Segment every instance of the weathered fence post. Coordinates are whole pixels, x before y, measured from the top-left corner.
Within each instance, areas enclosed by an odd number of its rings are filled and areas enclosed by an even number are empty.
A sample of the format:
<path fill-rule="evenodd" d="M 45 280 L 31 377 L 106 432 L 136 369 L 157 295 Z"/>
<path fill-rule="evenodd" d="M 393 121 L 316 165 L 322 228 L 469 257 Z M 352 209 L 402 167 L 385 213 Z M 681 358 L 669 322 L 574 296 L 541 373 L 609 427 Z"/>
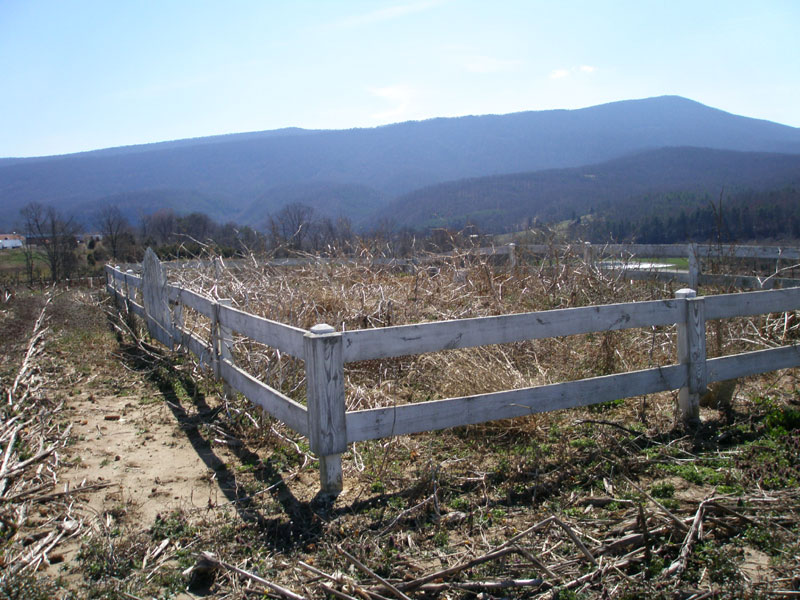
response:
<path fill-rule="evenodd" d="M 212 364 L 214 373 L 216 377 L 223 380 L 223 387 L 225 395 L 231 397 L 233 394 L 233 390 L 227 382 L 223 379 L 220 365 L 222 360 L 228 360 L 232 362 L 233 356 L 231 350 L 233 343 L 233 337 L 231 329 L 222 325 L 220 321 L 220 308 L 223 306 L 231 306 L 232 302 L 230 299 L 219 299 L 213 303 L 212 342 Z"/>
<path fill-rule="evenodd" d="M 517 260 L 516 255 L 516 244 L 512 242 L 508 244 L 508 248 L 509 260 L 510 268 L 515 268 Z"/>
<path fill-rule="evenodd" d="M 692 290 L 697 290 L 699 285 L 700 267 L 697 252 L 698 251 L 696 243 L 691 243 L 687 245 L 688 251 L 688 264 L 689 276 L 688 287 Z"/>
<path fill-rule="evenodd" d="M 699 396 L 706 392 L 707 380 L 706 345 L 704 306 L 703 297 L 697 298 L 695 290 L 684 288 L 676 292 L 676 298 L 685 300 L 686 311 L 684 321 L 677 324 L 677 341 L 678 363 L 687 366 L 687 385 L 679 389 L 678 399 L 682 420 L 688 424 L 696 423 L 699 419 Z"/>
<path fill-rule="evenodd" d="M 321 491 L 326 494 L 335 495 L 341 492 L 343 488 L 342 478 L 341 455 L 347 448 L 347 438 L 345 408 L 343 354 L 341 334 L 329 325 L 321 324 L 315 326 L 305 335 L 304 346 L 306 373 L 308 424 L 310 448 L 319 457 L 320 467 Z"/>
<path fill-rule="evenodd" d="M 124 274 L 123 283 L 120 284 L 122 291 L 122 301 L 124 304 L 126 315 L 129 319 L 132 313 L 131 310 L 132 295 L 136 292 L 131 290 L 131 287 L 129 283 L 128 278 L 133 275 L 133 271 L 129 268 Z M 136 290 L 135 286 L 132 290 Z"/>
<path fill-rule="evenodd" d="M 106 289 L 109 294 L 113 294 L 114 302 L 118 309 L 121 309 L 119 294 L 117 290 L 117 286 L 115 277 L 112 271 L 112 267 L 110 265 L 106 265 L 105 269 L 106 281 Z"/>
<path fill-rule="evenodd" d="M 173 340 L 182 345 L 185 343 L 184 336 L 184 314 L 183 305 L 178 299 L 174 302 L 170 302 L 171 318 L 172 329 L 171 333 Z"/>
<path fill-rule="evenodd" d="M 142 285 L 142 294 L 147 326 L 151 336 L 172 350 L 174 346 L 172 334 L 171 316 L 168 299 L 166 273 L 163 266 L 152 249 L 148 248 L 145 253 L 143 262 Z M 130 295 L 126 291 L 126 298 Z"/>
<path fill-rule="evenodd" d="M 591 242 L 586 241 L 588 242 L 584 242 L 583 251 L 583 260 L 586 265 L 591 268 L 593 265 L 593 255 L 592 246 Z"/>

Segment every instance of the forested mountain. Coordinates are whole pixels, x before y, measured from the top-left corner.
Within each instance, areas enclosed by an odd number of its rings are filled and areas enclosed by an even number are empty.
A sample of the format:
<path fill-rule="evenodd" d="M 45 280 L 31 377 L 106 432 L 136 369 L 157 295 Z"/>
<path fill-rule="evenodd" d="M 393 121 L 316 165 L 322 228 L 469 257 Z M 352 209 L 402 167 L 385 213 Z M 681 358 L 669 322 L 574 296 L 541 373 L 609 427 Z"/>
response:
<path fill-rule="evenodd" d="M 460 180 L 423 188 L 398 198 L 372 217 L 375 224 L 387 214 L 392 215 L 398 226 L 420 229 L 443 226 L 458 229 L 471 222 L 488 231 L 502 231 L 523 228 L 537 219 L 544 222 L 558 221 L 591 214 L 610 219 L 637 219 L 657 213 L 666 216 L 680 210 L 691 210 L 724 192 L 729 195 L 748 190 L 767 190 L 789 186 L 800 186 L 800 154 L 783 154 L 740 152 L 704 148 L 678 147 L 646 151 L 601 163 L 579 167 Z"/>
<path fill-rule="evenodd" d="M 356 220 L 368 212 L 381 209 L 388 200 L 429 185 L 466 178 L 571 167 L 601 162 L 643 150 L 674 146 L 692 146 L 754 152 L 800 153 L 800 129 L 729 114 L 677 96 L 617 102 L 578 110 L 559 110 L 438 119 L 397 124 L 370 129 L 319 131 L 291 129 L 213 137 L 118 148 L 54 157 L 0 160 L 0 227 L 11 227 L 17 222 L 20 208 L 31 202 L 50 204 L 64 212 L 88 215 L 94 207 L 120 203 L 131 216 L 147 213 L 149 206 L 174 207 L 181 212 L 204 211 L 217 220 L 234 220 L 255 226 L 289 202 L 303 201 Z M 497 210 L 492 204 L 482 210 Z"/>

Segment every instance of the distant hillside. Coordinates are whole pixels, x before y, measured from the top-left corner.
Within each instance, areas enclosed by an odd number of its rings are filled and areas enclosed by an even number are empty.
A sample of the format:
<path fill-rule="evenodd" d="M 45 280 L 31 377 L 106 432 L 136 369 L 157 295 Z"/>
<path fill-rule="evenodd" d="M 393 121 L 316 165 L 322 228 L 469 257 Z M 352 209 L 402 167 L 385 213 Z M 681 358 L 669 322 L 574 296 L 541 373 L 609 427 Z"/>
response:
<path fill-rule="evenodd" d="M 291 129 L 212 137 L 116 148 L 63 156 L 22 159 L 0 159 L 0 225 L 8 226 L 17 221 L 20 207 L 32 201 L 55 205 L 67 213 L 94 203 L 107 203 L 122 195 L 160 196 L 169 204 L 178 193 L 184 198 L 201 197 L 212 209 L 211 216 L 219 220 L 240 220 L 251 217 L 254 203 L 261 201 L 257 215 L 274 212 L 311 185 L 332 188 L 327 194 L 339 196 L 344 189 L 351 189 L 352 197 L 339 197 L 342 206 L 356 206 L 355 218 L 367 199 L 378 209 L 383 201 L 428 185 L 465 178 L 577 166 L 604 161 L 639 151 L 668 146 L 694 146 L 743 151 L 800 153 L 800 129 L 729 114 L 680 97 L 664 97 L 617 102 L 578 110 L 559 110 L 425 120 L 375 128 L 334 131 Z M 203 209 L 190 203 L 182 205 L 185 212 Z"/>
<path fill-rule="evenodd" d="M 271 214 L 277 211 L 277 207 L 292 203 L 300 203 L 313 208 L 315 217 L 326 217 L 335 222 L 339 217 L 345 217 L 357 222 L 363 221 L 374 212 L 376 206 L 382 206 L 387 202 L 387 198 L 375 189 L 357 184 L 310 183 L 281 186 L 269 189 L 239 214 L 239 220 L 259 228 L 265 223 Z"/>
<path fill-rule="evenodd" d="M 445 226 L 459 228 L 470 222 L 488 231 L 500 231 L 521 227 L 534 220 L 557 221 L 591 213 L 613 218 L 640 216 L 656 208 L 666 211 L 695 206 L 680 206 L 681 192 L 691 205 L 708 193 L 714 199 L 723 189 L 729 193 L 750 189 L 761 190 L 790 185 L 800 185 L 800 155 L 740 152 L 689 147 L 652 150 L 601 163 L 580 167 L 460 180 L 423 188 L 396 199 L 372 217 L 371 224 L 391 215 L 397 225 L 418 228 Z"/>

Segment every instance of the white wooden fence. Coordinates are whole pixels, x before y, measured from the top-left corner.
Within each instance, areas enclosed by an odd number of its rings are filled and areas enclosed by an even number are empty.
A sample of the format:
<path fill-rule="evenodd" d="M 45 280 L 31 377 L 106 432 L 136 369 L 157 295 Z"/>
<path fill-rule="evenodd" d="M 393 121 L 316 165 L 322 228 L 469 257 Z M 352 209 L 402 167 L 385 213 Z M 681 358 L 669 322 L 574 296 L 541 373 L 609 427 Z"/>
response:
<path fill-rule="evenodd" d="M 568 245 L 560 244 L 509 244 L 487 247 L 460 248 L 444 254 L 425 254 L 409 257 L 313 257 L 303 256 L 268 260 L 258 265 L 277 267 L 287 267 L 320 264 L 353 263 L 398 268 L 412 268 L 468 255 L 481 256 L 507 256 L 510 266 L 515 266 L 519 257 L 530 255 L 547 257 L 581 254 L 585 262 L 602 269 L 621 272 L 625 278 L 633 280 L 680 281 L 695 290 L 701 285 L 725 286 L 736 289 L 754 289 L 759 290 L 800 286 L 800 279 L 781 277 L 781 269 L 800 268 L 800 247 L 786 246 L 675 244 L 592 244 L 588 242 Z M 725 261 L 729 259 L 775 260 L 775 269 L 771 275 L 763 277 L 743 275 L 711 274 L 702 272 L 702 262 Z M 687 257 L 688 268 L 684 270 L 641 266 L 641 259 Z M 164 263 L 168 269 L 190 269 L 211 265 L 213 261 L 194 259 Z M 225 259 L 227 268 L 236 268 L 242 265 L 253 266 L 253 261 L 242 259 Z M 129 264 L 120 268 L 139 270 L 141 265 Z"/>
<path fill-rule="evenodd" d="M 800 288 L 697 297 L 693 289 L 680 290 L 674 299 L 585 307 L 339 332 L 327 325 L 317 325 L 308 331 L 245 313 L 228 305 L 167 283 L 164 267 L 149 250 L 141 277 L 107 266 L 107 288 L 121 306 L 145 320 L 152 336 L 171 348 L 178 343 L 214 369 L 215 374 L 271 415 L 308 439 L 311 450 L 319 456 L 322 491 L 333 494 L 342 490 L 341 456 L 352 442 L 398 436 L 605 402 L 612 400 L 678 389 L 682 418 L 690 423 L 699 419 L 699 397 L 711 382 L 800 366 L 800 346 L 793 345 L 711 359 L 706 358 L 705 321 L 800 309 Z M 677 324 L 676 363 L 643 370 L 541 386 L 381 408 L 345 411 L 344 363 L 494 344 L 671 324 Z M 305 407 L 237 367 L 230 352 L 233 331 L 305 361 L 307 398 Z M 182 326 L 184 305 L 211 319 L 211 339 L 201 339 Z M 142 290 L 143 305 L 134 301 L 136 289 Z"/>
<path fill-rule="evenodd" d="M 729 286 L 733 288 L 760 289 L 800 286 L 800 279 L 779 277 L 780 268 L 800 264 L 800 248 L 794 247 L 737 245 L 729 244 L 712 245 L 702 244 L 595 244 L 587 243 L 570 245 L 518 244 L 513 243 L 502 246 L 476 248 L 470 251 L 478 255 L 508 255 L 510 264 L 516 264 L 518 255 L 522 253 L 545 256 L 563 253 L 568 249 L 582 253 L 585 262 L 604 269 L 623 271 L 626 278 L 637 280 L 659 280 L 683 282 L 692 289 L 697 289 L 699 285 Z M 716 260 L 725 261 L 730 259 L 776 260 L 776 267 L 773 275 L 765 277 L 739 275 L 709 274 L 702 272 L 702 262 Z M 686 270 L 646 268 L 639 267 L 640 259 L 687 257 L 688 266 Z M 603 258 L 615 260 L 604 263 Z M 782 261 L 790 261 L 792 265 L 787 265 Z"/>

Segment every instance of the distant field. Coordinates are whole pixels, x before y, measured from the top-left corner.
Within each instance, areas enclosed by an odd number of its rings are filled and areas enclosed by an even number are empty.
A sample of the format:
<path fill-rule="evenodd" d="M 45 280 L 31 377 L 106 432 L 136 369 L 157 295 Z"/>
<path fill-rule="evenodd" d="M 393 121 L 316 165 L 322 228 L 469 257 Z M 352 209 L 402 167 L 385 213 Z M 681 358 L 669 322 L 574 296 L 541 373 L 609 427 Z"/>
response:
<path fill-rule="evenodd" d="M 13 249 L 8 249 L 0 250 L 0 280 L 9 278 L 12 279 L 24 277 L 26 273 L 25 251 L 19 247 Z M 43 277 L 49 277 L 49 270 L 44 252 L 34 251 L 34 269 L 36 278 Z"/>
<path fill-rule="evenodd" d="M 642 262 L 656 263 L 663 264 L 668 264 L 673 266 L 678 269 L 688 270 L 688 258 L 684 257 L 660 257 L 656 258 L 646 258 L 636 259 Z"/>

